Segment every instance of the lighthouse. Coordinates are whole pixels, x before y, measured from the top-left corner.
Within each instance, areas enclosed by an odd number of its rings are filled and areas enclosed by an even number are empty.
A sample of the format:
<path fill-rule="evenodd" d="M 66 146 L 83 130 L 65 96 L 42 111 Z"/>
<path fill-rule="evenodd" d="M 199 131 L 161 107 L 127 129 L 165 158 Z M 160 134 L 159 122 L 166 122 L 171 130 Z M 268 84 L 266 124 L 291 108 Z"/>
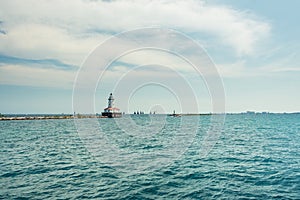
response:
<path fill-rule="evenodd" d="M 114 99 L 112 93 L 110 93 L 110 95 L 108 99 L 108 108 L 113 108 L 114 106 Z"/>
<path fill-rule="evenodd" d="M 115 100 L 111 92 L 108 99 L 108 104 L 107 108 L 104 109 L 104 112 L 102 112 L 102 116 L 110 118 L 118 118 L 122 116 L 122 113 L 121 113 L 119 108 L 114 107 L 114 100 Z"/>

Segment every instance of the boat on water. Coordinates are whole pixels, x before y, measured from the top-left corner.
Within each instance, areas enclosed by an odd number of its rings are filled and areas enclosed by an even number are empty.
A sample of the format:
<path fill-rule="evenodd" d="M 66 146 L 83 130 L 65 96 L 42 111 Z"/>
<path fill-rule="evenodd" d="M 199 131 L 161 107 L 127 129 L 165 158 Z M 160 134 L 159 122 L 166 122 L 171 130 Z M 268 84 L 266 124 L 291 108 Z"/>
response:
<path fill-rule="evenodd" d="M 176 114 L 175 111 L 174 109 L 173 114 L 169 114 L 168 116 L 177 117 L 181 117 L 181 114 Z"/>
<path fill-rule="evenodd" d="M 104 117 L 111 118 L 118 118 L 122 117 L 122 112 L 120 112 L 120 109 L 116 107 L 114 107 L 114 100 L 115 100 L 111 92 L 108 99 L 108 107 L 104 109 L 104 112 L 102 112 L 102 116 Z"/>

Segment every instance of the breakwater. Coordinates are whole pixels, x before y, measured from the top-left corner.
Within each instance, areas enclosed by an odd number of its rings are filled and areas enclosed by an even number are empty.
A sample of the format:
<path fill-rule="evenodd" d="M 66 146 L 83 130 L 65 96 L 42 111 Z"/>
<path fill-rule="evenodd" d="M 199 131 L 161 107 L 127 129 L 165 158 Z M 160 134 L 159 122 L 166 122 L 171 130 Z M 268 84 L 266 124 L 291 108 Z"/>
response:
<path fill-rule="evenodd" d="M 18 120 L 39 120 L 56 119 L 73 119 L 90 118 L 104 118 L 103 116 L 97 115 L 37 115 L 31 116 L 33 115 L 28 116 L 24 115 L 25 116 L 2 116 L 0 117 L 0 121 Z"/>

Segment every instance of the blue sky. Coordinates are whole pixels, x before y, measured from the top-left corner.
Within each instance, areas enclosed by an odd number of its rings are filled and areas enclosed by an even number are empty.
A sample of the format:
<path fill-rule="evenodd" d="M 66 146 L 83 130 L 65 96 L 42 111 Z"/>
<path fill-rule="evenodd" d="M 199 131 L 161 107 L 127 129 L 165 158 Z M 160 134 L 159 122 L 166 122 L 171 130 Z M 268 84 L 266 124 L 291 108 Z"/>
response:
<path fill-rule="evenodd" d="M 226 112 L 260 111 L 281 112 L 300 112 L 300 106 L 300 38 L 300 28 L 297 22 L 300 18 L 298 10 L 300 3 L 296 0 L 281 1 L 227 0 L 148 1 L 126 0 L 112 1 L 58 1 L 35 0 L 21 1 L 0 1 L 0 113 L 73 113 L 73 88 L 78 71 L 90 54 L 105 41 L 115 34 L 134 29 L 146 27 L 154 27 L 174 29 L 188 36 L 201 45 L 215 64 L 223 83 L 226 100 Z M 125 112 L 158 110 L 171 113 L 174 109 L 180 112 L 195 112 L 195 107 L 192 102 L 193 98 L 197 100 L 198 112 L 212 112 L 212 98 L 204 78 L 179 59 L 164 52 L 152 51 L 138 51 L 118 58 L 108 69 L 95 87 L 94 100 L 95 112 L 100 113 L 106 105 L 109 92 L 114 91 L 117 105 Z M 185 95 L 181 96 L 172 90 L 172 86 Z M 190 87 L 193 94 L 187 92 L 185 85 Z M 113 50 L 122 47 L 116 45 L 109 47 Z M 179 42 L 178 48 L 185 45 L 184 41 Z M 149 79 L 154 81 L 142 83 Z M 166 85 L 157 84 L 164 81 Z M 166 41 L 161 39 L 158 44 Z"/>

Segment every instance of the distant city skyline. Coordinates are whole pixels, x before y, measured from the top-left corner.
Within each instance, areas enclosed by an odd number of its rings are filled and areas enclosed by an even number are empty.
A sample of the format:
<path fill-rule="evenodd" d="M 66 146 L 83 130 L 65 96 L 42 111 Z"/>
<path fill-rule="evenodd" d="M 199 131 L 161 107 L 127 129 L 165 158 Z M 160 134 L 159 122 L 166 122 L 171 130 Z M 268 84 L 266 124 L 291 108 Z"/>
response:
<path fill-rule="evenodd" d="M 0 2 L 0 114 L 17 113 L 73 113 L 73 88 L 78 76 L 77 72 L 92 52 L 115 34 L 136 29 L 156 27 L 178 31 L 197 42 L 205 51 L 214 63 L 222 80 L 225 94 L 225 111 L 229 113 L 250 111 L 261 112 L 300 112 L 300 106 L 300 47 L 300 28 L 298 24 L 300 2 L 295 0 L 283 1 L 256 1 L 250 0 L 240 1 L 228 0 L 196 1 L 192 0 L 182 1 L 124 1 L 89 1 L 77 0 L 65 2 L 58 1 L 34 0 L 22 1 L 6 0 Z M 94 87 L 95 93 L 93 99 L 96 113 L 101 113 L 107 105 L 108 95 L 113 91 L 116 105 L 122 112 L 131 113 L 135 111 L 152 112 L 156 109 L 157 113 L 173 113 L 173 109 L 180 113 L 212 113 L 212 98 L 204 78 L 206 72 L 197 73 L 179 57 L 167 53 L 149 49 L 126 54 L 113 61 Z M 178 94 L 168 87 L 168 82 L 182 94 L 186 92 L 186 96 Z M 121 48 L 121 46 L 112 46 L 106 49 L 108 54 L 114 48 Z M 178 49 L 185 48 L 185 41 L 179 42 Z M 156 43 L 167 42 L 166 38 L 161 37 Z M 187 89 L 193 92 L 193 96 L 187 93 Z M 164 80 L 166 84 L 160 84 L 159 80 Z M 85 113 L 84 109 L 75 112 Z M 194 99 L 198 105 L 193 104 Z"/>

